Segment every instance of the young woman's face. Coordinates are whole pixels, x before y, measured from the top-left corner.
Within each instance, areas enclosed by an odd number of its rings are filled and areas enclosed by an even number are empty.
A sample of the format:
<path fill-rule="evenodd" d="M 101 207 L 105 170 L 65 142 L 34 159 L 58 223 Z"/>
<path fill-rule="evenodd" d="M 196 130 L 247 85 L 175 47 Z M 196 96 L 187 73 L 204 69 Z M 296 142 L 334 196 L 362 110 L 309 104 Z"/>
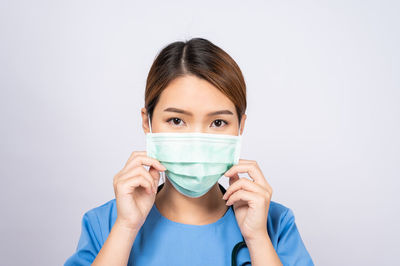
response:
<path fill-rule="evenodd" d="M 173 80 L 163 91 L 160 96 L 159 100 L 154 109 L 151 123 L 152 133 L 163 132 L 197 132 L 219 134 L 223 134 L 238 135 L 239 125 L 235 105 L 226 96 L 210 83 L 190 74 Z M 150 132 L 146 109 L 142 108 L 143 129 L 146 133 Z M 241 133 L 243 130 L 246 116 L 244 113 L 241 123 Z"/>

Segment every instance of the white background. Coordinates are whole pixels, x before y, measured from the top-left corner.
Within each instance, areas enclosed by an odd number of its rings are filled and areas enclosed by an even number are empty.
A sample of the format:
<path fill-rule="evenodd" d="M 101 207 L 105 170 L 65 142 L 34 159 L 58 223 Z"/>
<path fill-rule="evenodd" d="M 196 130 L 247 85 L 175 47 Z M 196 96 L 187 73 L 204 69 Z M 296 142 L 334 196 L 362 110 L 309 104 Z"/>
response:
<path fill-rule="evenodd" d="M 398 261 L 400 212 L 398 195 L 400 167 L 399 47 L 400 3 L 395 1 L 253 1 L 245 5 L 240 1 L 140 1 L 4 1 L 0 1 L 0 146 L 0 189 L 1 217 L 0 265 L 61 265 L 75 250 L 80 233 L 82 215 L 87 211 L 113 198 L 112 180 L 134 150 L 145 150 L 145 136 L 141 127 L 140 108 L 144 106 L 144 87 L 148 71 L 157 53 L 166 45 L 174 41 L 200 37 L 206 38 L 229 53 L 242 69 L 248 88 L 248 118 L 244 132 L 242 158 L 257 161 L 274 190 L 272 199 L 292 209 L 302 238 L 316 265 L 395 265 Z"/>

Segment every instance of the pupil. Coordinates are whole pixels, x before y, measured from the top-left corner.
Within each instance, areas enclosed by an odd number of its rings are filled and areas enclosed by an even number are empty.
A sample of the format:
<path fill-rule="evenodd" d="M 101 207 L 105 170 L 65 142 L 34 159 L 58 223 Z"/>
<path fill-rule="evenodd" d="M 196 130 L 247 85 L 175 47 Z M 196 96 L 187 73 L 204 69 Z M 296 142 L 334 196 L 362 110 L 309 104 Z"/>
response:
<path fill-rule="evenodd" d="M 218 126 L 220 126 L 221 121 L 219 120 L 215 120 L 217 121 L 216 124 Z"/>

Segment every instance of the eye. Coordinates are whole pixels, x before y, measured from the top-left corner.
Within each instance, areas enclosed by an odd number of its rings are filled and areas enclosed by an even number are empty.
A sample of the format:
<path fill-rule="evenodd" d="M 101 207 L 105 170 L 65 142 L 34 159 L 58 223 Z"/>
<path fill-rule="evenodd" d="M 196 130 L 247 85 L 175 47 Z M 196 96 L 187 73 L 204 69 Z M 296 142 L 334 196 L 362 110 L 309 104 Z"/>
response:
<path fill-rule="evenodd" d="M 229 123 L 224 120 L 218 119 L 216 120 L 214 120 L 213 123 L 214 125 L 215 123 L 216 127 L 222 127 L 221 124 L 221 123 L 225 123 L 226 126 L 227 124 Z"/>
<path fill-rule="evenodd" d="M 179 126 L 180 122 L 183 122 L 183 120 L 180 120 L 182 119 L 175 117 L 171 117 L 173 118 L 169 118 L 166 122 L 170 123 L 170 125 L 172 121 L 172 125 L 177 126 Z"/>

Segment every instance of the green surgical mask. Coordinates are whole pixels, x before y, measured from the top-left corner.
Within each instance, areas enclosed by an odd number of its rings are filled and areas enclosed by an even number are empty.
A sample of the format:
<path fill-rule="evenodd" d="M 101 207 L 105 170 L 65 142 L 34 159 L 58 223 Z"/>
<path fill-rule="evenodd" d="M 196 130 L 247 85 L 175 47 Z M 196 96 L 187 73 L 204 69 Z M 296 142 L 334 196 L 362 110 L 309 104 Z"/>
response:
<path fill-rule="evenodd" d="M 195 132 L 181 133 L 164 132 L 156 133 L 152 133 L 149 118 L 150 132 L 146 134 L 146 146 L 147 156 L 154 158 L 160 161 L 166 168 L 165 174 L 177 191 L 189 197 L 197 198 L 203 195 L 209 191 L 218 181 L 226 171 L 230 169 L 234 164 L 238 164 L 240 154 L 242 138 L 239 131 L 238 136 L 223 134 L 215 134 Z"/>

